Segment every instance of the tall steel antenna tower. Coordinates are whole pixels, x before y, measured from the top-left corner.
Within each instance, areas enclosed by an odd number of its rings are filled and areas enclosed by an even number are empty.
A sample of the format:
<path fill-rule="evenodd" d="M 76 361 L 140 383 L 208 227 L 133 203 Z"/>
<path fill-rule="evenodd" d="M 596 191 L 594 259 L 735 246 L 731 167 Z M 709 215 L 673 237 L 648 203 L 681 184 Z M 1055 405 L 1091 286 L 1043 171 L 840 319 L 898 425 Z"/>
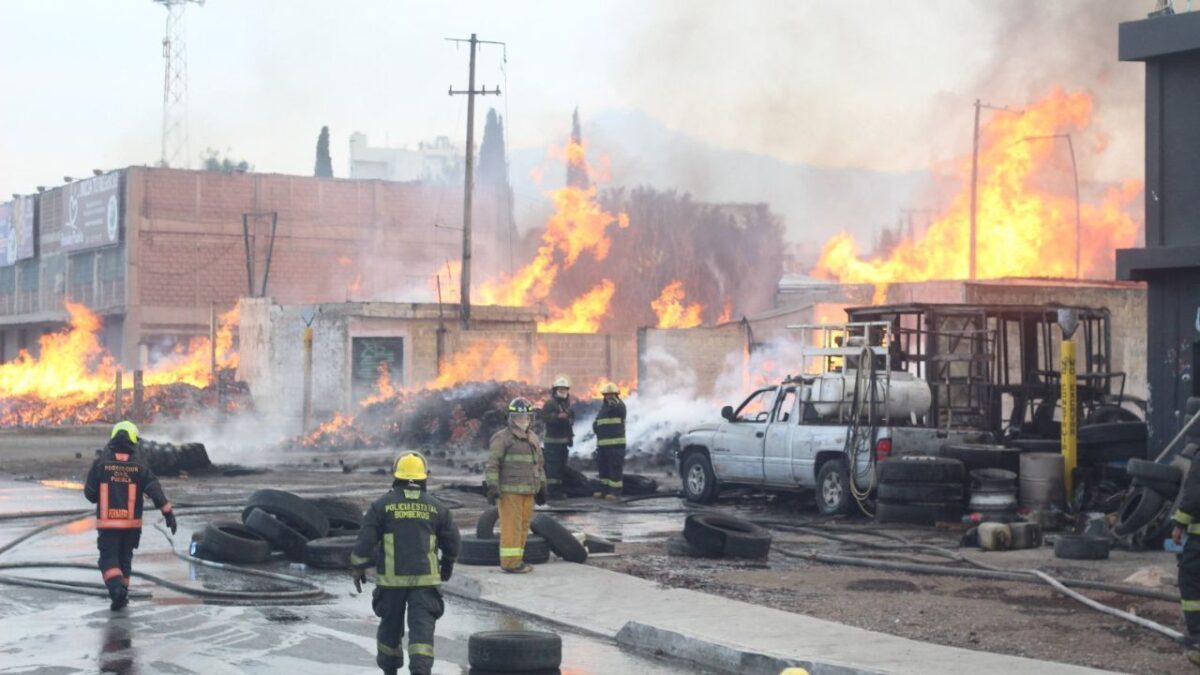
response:
<path fill-rule="evenodd" d="M 187 79 L 185 11 L 188 4 L 204 5 L 204 0 L 152 0 L 167 10 L 165 32 L 162 44 L 165 69 L 164 75 L 161 150 L 160 165 L 165 167 L 176 166 L 186 168 L 190 162 L 190 151 L 187 124 Z"/>

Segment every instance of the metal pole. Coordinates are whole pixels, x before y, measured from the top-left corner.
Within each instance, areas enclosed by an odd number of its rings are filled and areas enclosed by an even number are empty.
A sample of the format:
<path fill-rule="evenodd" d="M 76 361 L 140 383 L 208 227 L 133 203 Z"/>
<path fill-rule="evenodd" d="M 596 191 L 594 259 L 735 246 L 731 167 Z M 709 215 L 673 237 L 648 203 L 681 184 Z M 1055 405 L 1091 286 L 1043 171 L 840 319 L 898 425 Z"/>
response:
<path fill-rule="evenodd" d="M 1061 372 L 1060 376 L 1062 413 L 1061 436 L 1062 453 L 1064 460 L 1064 478 L 1067 500 L 1071 499 L 1073 487 L 1073 471 L 1077 462 L 1077 435 L 1078 425 L 1076 383 L 1076 347 L 1070 336 L 1065 332 L 1060 346 L 1061 356 Z"/>
<path fill-rule="evenodd" d="M 215 302 L 210 302 L 210 376 L 214 385 L 219 388 L 217 365 L 217 318 L 215 306 Z"/>
<path fill-rule="evenodd" d="M 977 190 L 978 168 L 979 132 L 981 104 L 980 100 L 976 99 L 974 105 L 973 146 L 971 188 L 969 248 L 969 280 L 975 280 L 977 275 L 977 253 L 976 249 L 977 235 Z"/>
<path fill-rule="evenodd" d="M 306 326 L 303 335 L 303 408 L 302 433 L 307 433 L 310 427 L 312 412 L 312 359 L 313 331 L 311 327 Z"/>
<path fill-rule="evenodd" d="M 465 179 L 463 221 L 463 243 L 460 289 L 461 323 L 463 329 L 468 330 L 470 323 L 470 295 L 471 273 L 472 225 L 473 158 L 473 135 L 476 49 L 477 43 L 476 34 L 472 33 L 468 44 L 470 48 L 467 117 Z"/>
<path fill-rule="evenodd" d="M 1079 183 L 1077 170 L 1076 157 L 1074 152 L 1071 134 L 1067 133 L 1065 137 L 1067 141 L 1070 152 L 1074 182 L 1075 210 L 1076 221 L 1075 238 L 1075 279 L 1081 279 L 1081 227 Z"/>
<path fill-rule="evenodd" d="M 133 422 L 140 424 L 144 422 L 143 409 L 144 394 L 143 383 L 143 372 L 140 368 L 133 372 L 133 396 L 131 416 Z"/>
<path fill-rule="evenodd" d="M 122 395 L 123 373 L 119 369 L 115 374 L 114 421 L 120 421 L 122 418 Z"/>

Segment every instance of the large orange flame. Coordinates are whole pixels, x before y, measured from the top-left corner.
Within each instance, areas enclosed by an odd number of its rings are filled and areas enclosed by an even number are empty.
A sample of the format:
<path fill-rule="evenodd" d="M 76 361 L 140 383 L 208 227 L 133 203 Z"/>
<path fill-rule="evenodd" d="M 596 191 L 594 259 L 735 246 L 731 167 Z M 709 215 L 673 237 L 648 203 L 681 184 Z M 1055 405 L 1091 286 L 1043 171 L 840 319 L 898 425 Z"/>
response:
<path fill-rule="evenodd" d="M 39 341 L 40 352 L 36 357 L 23 350 L 12 362 L 0 364 L 0 399 L 40 401 L 40 412 L 31 416 L 26 408 L 19 417 L 11 417 L 0 409 L 0 425 L 45 423 L 68 418 L 80 418 L 79 409 L 95 407 L 98 396 L 113 391 L 119 365 L 100 343 L 98 336 L 102 325 L 101 319 L 85 306 L 67 302 L 66 308 L 70 318 L 65 330 L 42 336 Z M 147 387 L 180 383 L 201 387 L 211 384 L 211 343 L 207 337 L 192 339 L 143 373 L 143 383 Z M 218 368 L 237 367 L 238 356 L 233 347 L 233 328 L 239 318 L 236 308 L 219 316 L 216 347 Z M 97 410 L 81 417 L 101 419 L 103 414 Z M 132 386 L 132 378 L 126 378 L 124 387 Z"/>
<path fill-rule="evenodd" d="M 551 308 L 549 320 L 538 324 L 538 332 L 575 333 L 595 333 L 599 331 L 602 319 L 609 314 L 611 301 L 616 289 L 614 283 L 608 279 L 602 279 L 600 283 L 593 288 L 589 292 L 578 298 L 567 308 Z"/>
<path fill-rule="evenodd" d="M 560 271 L 572 267 L 585 252 L 599 262 L 607 257 L 611 244 L 607 231 L 612 224 L 623 229 L 629 225 L 627 213 L 611 214 L 601 208 L 596 199 L 597 189 L 594 185 L 587 188 L 567 186 L 550 193 L 555 211 L 546 224 L 540 245 L 533 260 L 510 277 L 483 283 L 478 293 L 481 304 L 516 306 L 536 305 L 547 299 Z M 543 331 L 560 332 L 581 326 L 595 325 L 589 332 L 599 330 L 598 317 L 607 313 L 607 301 L 611 300 L 612 292 L 608 292 L 604 310 L 598 314 L 594 302 L 605 293 L 597 286 L 567 308 L 559 310 L 552 309 L 553 318 L 538 329 Z M 569 161 L 590 168 L 586 163 L 584 147 L 577 143 L 570 143 L 565 153 Z M 589 315 L 576 317 L 569 314 L 574 308 Z"/>
<path fill-rule="evenodd" d="M 658 318 L 658 328 L 688 328 L 699 326 L 702 322 L 701 316 L 704 309 L 703 305 L 697 304 L 685 305 L 685 292 L 681 281 L 675 280 L 664 287 L 659 297 L 650 304 Z"/>
<path fill-rule="evenodd" d="M 1019 114 L 992 113 L 980 137 L 977 221 L 977 279 L 1015 276 L 1075 277 L 1075 206 L 1070 159 L 1062 135 L 1081 132 L 1090 125 L 1093 101 L 1086 93 L 1068 93 L 1057 89 Z M 957 162 L 960 188 L 947 209 L 917 240 L 904 240 L 885 257 L 860 258 L 856 241 L 848 234 L 839 234 L 827 243 L 812 274 L 844 282 L 886 284 L 892 282 L 967 278 L 969 270 L 971 159 L 969 154 Z M 1108 190 L 1099 204 L 1081 204 L 1080 269 L 1081 277 L 1110 275 L 1116 248 L 1132 246 L 1140 228 L 1127 209 L 1143 189 L 1140 181 L 1131 180 Z"/>
<path fill-rule="evenodd" d="M 505 381 L 520 379 L 520 362 L 512 350 L 502 343 L 490 345 L 477 343 L 465 350 L 457 352 L 441 365 L 441 373 L 426 386 L 433 389 L 446 388 L 462 382 L 477 382 L 489 380 Z"/>
<path fill-rule="evenodd" d="M 390 398 L 397 392 L 392 383 L 389 366 L 387 361 L 380 361 L 377 368 L 378 376 L 376 383 L 376 389 L 374 393 L 361 401 L 361 405 L 365 407 L 377 402 Z"/>

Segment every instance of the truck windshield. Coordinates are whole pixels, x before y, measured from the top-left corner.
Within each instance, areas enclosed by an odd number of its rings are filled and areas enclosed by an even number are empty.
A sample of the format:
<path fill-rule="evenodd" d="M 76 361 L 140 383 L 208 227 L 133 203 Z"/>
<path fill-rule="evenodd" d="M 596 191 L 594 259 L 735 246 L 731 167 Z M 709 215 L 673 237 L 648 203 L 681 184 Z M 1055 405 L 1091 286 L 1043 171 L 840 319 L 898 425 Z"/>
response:
<path fill-rule="evenodd" d="M 775 387 L 761 390 L 754 393 L 740 406 L 735 415 L 735 422 L 764 423 L 769 419 L 770 407 L 774 399 Z"/>

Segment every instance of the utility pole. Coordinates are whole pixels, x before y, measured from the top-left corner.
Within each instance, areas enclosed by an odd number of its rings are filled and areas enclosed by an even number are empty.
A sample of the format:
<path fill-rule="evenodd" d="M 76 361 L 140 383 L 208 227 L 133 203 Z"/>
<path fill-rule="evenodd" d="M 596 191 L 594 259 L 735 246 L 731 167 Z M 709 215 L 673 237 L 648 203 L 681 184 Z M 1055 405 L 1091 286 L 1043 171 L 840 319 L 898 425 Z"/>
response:
<path fill-rule="evenodd" d="M 489 91 L 485 86 L 478 90 L 475 89 L 476 47 L 481 44 L 506 44 L 502 42 L 478 40 L 476 34 L 472 33 L 469 39 L 445 38 L 449 41 L 457 43 L 468 42 L 470 50 L 468 88 L 464 90 L 449 89 L 449 95 L 468 95 L 467 116 L 465 176 L 463 218 L 463 244 L 460 289 L 460 317 L 463 330 L 467 330 L 470 325 L 470 295 L 472 244 L 472 203 L 474 150 L 473 146 L 474 100 L 475 95 L 501 94 L 499 87 Z"/>
<path fill-rule="evenodd" d="M 985 108 L 991 110 L 1014 113 L 1020 115 L 1022 111 L 1014 111 L 1007 108 L 983 103 L 977 98 L 974 103 L 974 119 L 970 215 L 969 256 L 969 279 L 974 281 L 977 277 L 977 196 L 978 162 L 981 109 Z"/>

